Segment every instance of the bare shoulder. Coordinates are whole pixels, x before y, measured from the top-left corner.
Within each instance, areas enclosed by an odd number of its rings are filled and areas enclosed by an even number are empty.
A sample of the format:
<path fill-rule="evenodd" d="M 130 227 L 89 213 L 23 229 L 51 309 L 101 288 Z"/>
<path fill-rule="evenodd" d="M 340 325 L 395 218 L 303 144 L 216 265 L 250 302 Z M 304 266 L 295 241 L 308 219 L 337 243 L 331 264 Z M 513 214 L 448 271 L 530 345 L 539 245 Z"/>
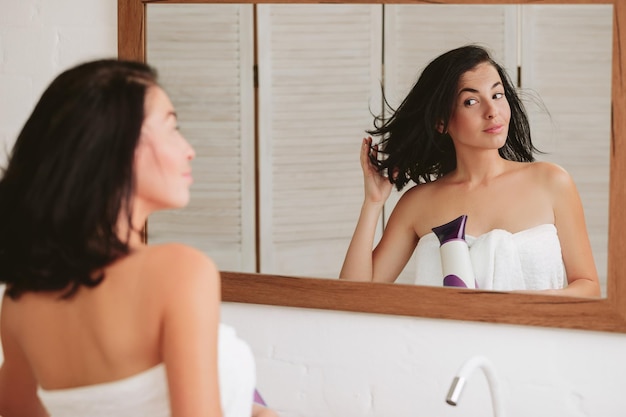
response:
<path fill-rule="evenodd" d="M 542 184 L 553 191 L 563 191 L 563 189 L 570 189 L 575 187 L 573 180 L 568 171 L 559 165 L 551 162 L 540 161 L 527 164 L 531 176 L 531 180 Z"/>
<path fill-rule="evenodd" d="M 400 197 L 393 210 L 392 215 L 396 215 L 393 217 L 402 217 L 413 218 L 413 215 L 401 215 L 401 213 L 414 213 L 419 207 L 421 201 L 425 201 L 424 194 L 426 194 L 430 183 L 425 184 L 414 185 L 403 193 Z"/>
<path fill-rule="evenodd" d="M 177 243 L 169 243 L 149 246 L 142 249 L 142 265 L 147 277 L 160 283 L 162 288 L 166 288 L 186 286 L 199 286 L 204 287 L 208 284 L 219 285 L 219 272 L 215 263 L 211 258 L 199 250 L 188 245 Z"/>
<path fill-rule="evenodd" d="M 167 244 L 150 245 L 145 247 L 141 250 L 144 256 L 154 263 L 168 263 L 172 261 L 177 261 L 177 263 L 182 263 L 183 261 L 200 266 L 207 264 L 214 265 L 214 264 L 210 257 L 205 254 L 201 251 L 191 246 L 180 243 L 165 243 Z"/>
<path fill-rule="evenodd" d="M 421 200 L 435 192 L 437 190 L 441 180 L 438 180 L 430 182 L 424 183 L 418 185 L 414 185 L 410 188 L 404 192 L 399 201 L 398 204 L 408 204 L 415 203 Z"/>
<path fill-rule="evenodd" d="M 561 166 L 557 164 L 552 162 L 542 161 L 537 161 L 529 163 L 520 163 L 528 167 L 536 174 L 550 177 L 559 176 L 569 176 L 568 172 Z"/>
<path fill-rule="evenodd" d="M 413 213 L 412 218 L 422 210 L 431 211 L 433 202 L 437 201 L 446 192 L 447 178 L 443 177 L 432 181 L 415 185 L 414 185 L 403 194 L 397 204 L 397 207 L 401 208 L 405 208 Z"/>

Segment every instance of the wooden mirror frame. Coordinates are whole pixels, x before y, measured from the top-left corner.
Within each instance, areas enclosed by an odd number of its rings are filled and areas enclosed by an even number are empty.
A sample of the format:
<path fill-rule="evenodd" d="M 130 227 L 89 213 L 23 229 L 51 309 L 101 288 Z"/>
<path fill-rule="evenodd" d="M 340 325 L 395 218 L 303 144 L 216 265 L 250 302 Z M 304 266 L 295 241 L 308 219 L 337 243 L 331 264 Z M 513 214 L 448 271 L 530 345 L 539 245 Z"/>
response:
<path fill-rule="evenodd" d="M 315 1 L 308 0 L 118 0 L 118 56 L 124 59 L 145 60 L 145 35 L 146 5 L 150 3 L 349 3 L 372 4 L 384 3 L 431 4 L 613 4 L 613 39 L 609 211 L 607 289 L 607 298 L 596 299 L 512 293 L 391 284 L 354 282 L 339 280 L 294 277 L 222 271 L 222 300 L 230 302 L 399 315 L 430 318 L 512 324 L 626 333 L 626 281 L 620 277 L 625 276 L 626 238 L 626 104 L 626 1 L 622 0 L 372 0 Z"/>

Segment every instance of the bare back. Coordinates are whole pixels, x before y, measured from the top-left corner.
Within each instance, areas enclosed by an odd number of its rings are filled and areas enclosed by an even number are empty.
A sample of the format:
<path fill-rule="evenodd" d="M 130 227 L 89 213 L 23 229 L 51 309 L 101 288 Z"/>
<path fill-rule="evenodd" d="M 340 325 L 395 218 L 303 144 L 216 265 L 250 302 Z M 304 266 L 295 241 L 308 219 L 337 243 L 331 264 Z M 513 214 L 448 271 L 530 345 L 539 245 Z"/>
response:
<path fill-rule="evenodd" d="M 67 388 L 117 380 L 150 368 L 163 361 L 161 349 L 162 321 L 168 294 L 175 283 L 176 254 L 187 249 L 181 245 L 161 245 L 152 247 L 143 247 L 107 268 L 104 281 L 94 289 L 81 288 L 75 296 L 68 300 L 59 299 L 59 293 L 26 293 L 15 302 L 7 297 L 3 300 L 2 321 L 23 351 L 38 382 L 45 389 Z"/>

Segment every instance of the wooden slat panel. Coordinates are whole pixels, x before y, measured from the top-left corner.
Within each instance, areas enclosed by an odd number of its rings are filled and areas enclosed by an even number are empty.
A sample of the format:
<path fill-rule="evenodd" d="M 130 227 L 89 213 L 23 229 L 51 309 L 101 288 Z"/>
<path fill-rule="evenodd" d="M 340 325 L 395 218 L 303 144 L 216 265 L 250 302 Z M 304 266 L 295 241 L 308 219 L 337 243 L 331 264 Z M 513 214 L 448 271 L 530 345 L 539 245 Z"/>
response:
<path fill-rule="evenodd" d="M 220 268 L 254 272 L 256 263 L 254 213 L 254 130 L 252 5 L 170 5 L 152 4 L 147 7 L 147 61 L 158 68 L 162 85 L 168 92 L 177 110 L 182 132 L 196 150 L 196 158 L 193 164 L 194 182 L 190 206 L 182 210 L 156 213 L 150 218 L 148 226 L 148 240 L 152 243 L 176 240 L 196 246 L 212 257 Z"/>
<path fill-rule="evenodd" d="M 537 159 L 552 161 L 562 166 L 572 175 L 580 193 L 585 211 L 587 226 L 602 287 L 606 296 L 608 239 L 609 156 L 610 145 L 611 103 L 612 5 L 550 5 L 534 6 L 528 5 L 523 8 L 522 75 L 522 91 L 530 91 L 541 99 L 549 113 L 537 106 L 528 106 L 534 143 L 547 154 L 539 155 Z"/>
<path fill-rule="evenodd" d="M 351 237 L 363 199 L 361 169 L 359 163 L 360 142 L 371 119 L 369 108 L 376 110 L 379 105 L 379 85 L 381 77 L 381 42 L 382 6 L 345 5 L 259 5 L 258 10 L 259 66 L 259 110 L 260 172 L 261 272 L 287 273 L 325 277 L 337 277 Z"/>

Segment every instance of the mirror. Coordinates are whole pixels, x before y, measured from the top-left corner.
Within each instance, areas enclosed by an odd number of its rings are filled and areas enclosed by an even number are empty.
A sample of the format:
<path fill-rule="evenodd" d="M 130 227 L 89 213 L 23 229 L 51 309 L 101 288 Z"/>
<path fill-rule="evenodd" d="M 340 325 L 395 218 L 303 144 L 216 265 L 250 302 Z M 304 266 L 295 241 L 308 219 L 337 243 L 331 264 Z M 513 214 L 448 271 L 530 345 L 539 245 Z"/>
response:
<path fill-rule="evenodd" d="M 371 112 L 381 113 L 380 82 L 392 107 L 396 107 L 415 81 L 416 73 L 441 52 L 472 41 L 487 46 L 499 62 L 503 62 L 526 100 L 535 144 L 546 153 L 537 156 L 565 166 L 579 186 L 601 283 L 605 284 L 607 251 L 612 11 L 612 5 L 518 5 L 354 4 L 156 4 L 146 6 L 146 59 L 160 70 L 160 79 L 179 111 L 180 128 L 197 151 L 193 199 L 186 209 L 152 215 L 147 239 L 154 243 L 177 239 L 207 252 L 224 270 L 336 278 L 346 252 L 362 201 L 362 180 L 355 150 L 366 127 L 373 128 Z M 414 284 L 417 264 L 413 258 L 396 282 Z M 386 221 L 401 193 L 394 192 L 386 205 L 383 217 Z M 536 96 L 544 101 L 547 111 L 536 105 Z M 455 24 L 468 19 L 472 25 Z"/>
<path fill-rule="evenodd" d="M 613 6 L 613 42 L 612 105 L 610 169 L 609 244 L 607 271 L 607 298 L 600 300 L 574 299 L 559 297 L 479 292 L 447 289 L 342 282 L 304 278 L 300 279 L 281 276 L 224 272 L 224 300 L 229 301 L 383 313 L 454 319 L 460 319 L 614 331 L 624 331 L 623 312 L 618 301 L 624 291 L 619 280 L 619 268 L 616 259 L 623 249 L 623 239 L 614 231 L 621 230 L 622 215 L 617 209 L 623 200 L 620 154 L 622 138 L 619 116 L 624 111 L 620 48 L 621 35 L 618 27 L 624 20 L 624 11 L 619 4 L 608 1 L 551 1 L 550 4 L 608 4 Z M 121 57 L 140 59 L 145 59 L 146 2 L 137 0 L 118 2 L 119 52 Z M 504 3 L 512 4 L 539 3 L 534 1 L 485 1 L 490 4 Z M 454 1 L 458 3 L 476 4 L 480 1 Z"/>

